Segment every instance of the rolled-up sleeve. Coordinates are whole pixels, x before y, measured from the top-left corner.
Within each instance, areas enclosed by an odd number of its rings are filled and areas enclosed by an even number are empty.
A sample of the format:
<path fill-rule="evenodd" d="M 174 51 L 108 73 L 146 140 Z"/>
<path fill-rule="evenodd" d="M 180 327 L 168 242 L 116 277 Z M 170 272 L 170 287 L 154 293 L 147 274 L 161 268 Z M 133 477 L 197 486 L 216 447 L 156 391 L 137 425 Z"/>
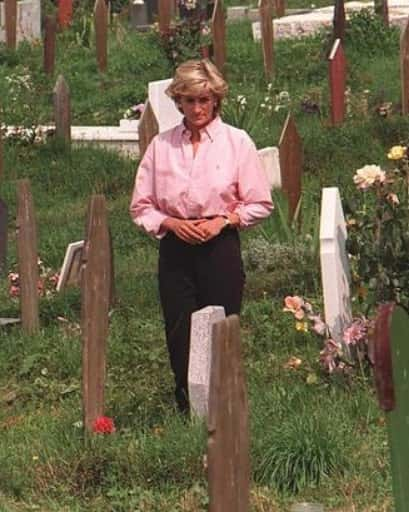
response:
<path fill-rule="evenodd" d="M 244 132 L 238 157 L 238 189 L 239 201 L 234 210 L 238 215 L 240 219 L 240 227 L 244 228 L 252 226 L 269 216 L 273 208 L 269 183 L 256 149 L 255 145 L 248 135 Z"/>
<path fill-rule="evenodd" d="M 167 230 L 161 230 L 161 225 L 164 219 L 168 216 L 158 208 L 155 192 L 155 185 L 154 174 L 155 170 L 154 159 L 154 150 L 155 140 L 153 140 L 147 149 L 139 166 L 136 174 L 134 187 L 131 200 L 130 209 L 130 214 L 132 219 L 136 225 L 144 230 L 149 234 L 159 239 L 163 237 Z"/>

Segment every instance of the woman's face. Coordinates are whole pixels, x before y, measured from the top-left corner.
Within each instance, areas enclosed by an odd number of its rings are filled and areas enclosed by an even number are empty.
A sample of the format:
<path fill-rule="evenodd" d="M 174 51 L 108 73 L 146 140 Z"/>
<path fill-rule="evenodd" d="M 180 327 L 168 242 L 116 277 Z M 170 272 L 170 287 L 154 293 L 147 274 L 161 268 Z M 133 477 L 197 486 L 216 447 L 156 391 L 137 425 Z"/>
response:
<path fill-rule="evenodd" d="M 179 104 L 185 117 L 188 127 L 195 129 L 200 129 L 204 127 L 212 121 L 214 117 L 214 113 L 217 102 L 217 100 L 210 90 L 205 90 L 197 95 L 184 95 L 180 97 Z"/>

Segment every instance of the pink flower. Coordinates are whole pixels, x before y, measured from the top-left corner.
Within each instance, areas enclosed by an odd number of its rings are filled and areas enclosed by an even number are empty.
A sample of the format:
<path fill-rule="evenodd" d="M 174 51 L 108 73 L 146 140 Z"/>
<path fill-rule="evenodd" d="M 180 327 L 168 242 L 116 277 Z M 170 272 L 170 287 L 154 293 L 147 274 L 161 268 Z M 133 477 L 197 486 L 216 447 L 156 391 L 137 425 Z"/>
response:
<path fill-rule="evenodd" d="M 302 309 L 304 305 L 304 301 L 302 297 L 296 296 L 287 296 L 284 300 L 284 306 L 283 311 L 292 313 L 295 315 L 296 319 L 301 320 L 304 318 L 304 310 Z"/>
<path fill-rule="evenodd" d="M 13 285 L 11 285 L 9 289 L 9 294 L 13 297 L 18 297 L 20 294 L 20 290 L 19 286 Z"/>
<path fill-rule="evenodd" d="M 341 349 L 337 342 L 330 338 L 325 341 L 324 349 L 320 353 L 320 362 L 328 371 L 330 373 L 337 369 L 338 365 L 338 359 L 341 354 Z"/>
<path fill-rule="evenodd" d="M 343 337 L 343 341 L 348 345 L 355 345 L 360 342 L 366 339 L 367 333 L 367 328 L 366 324 L 364 320 L 360 318 L 355 320 L 349 327 L 344 330 Z"/>
<path fill-rule="evenodd" d="M 321 319 L 320 315 L 311 315 L 310 314 L 309 319 L 312 323 L 312 330 L 317 334 L 321 336 L 325 335 L 327 331 L 327 326 L 325 322 Z"/>
<path fill-rule="evenodd" d="M 116 430 L 116 429 L 114 425 L 113 419 L 106 416 L 101 416 L 96 418 L 92 426 L 92 429 L 94 433 L 108 434 L 113 434 Z"/>

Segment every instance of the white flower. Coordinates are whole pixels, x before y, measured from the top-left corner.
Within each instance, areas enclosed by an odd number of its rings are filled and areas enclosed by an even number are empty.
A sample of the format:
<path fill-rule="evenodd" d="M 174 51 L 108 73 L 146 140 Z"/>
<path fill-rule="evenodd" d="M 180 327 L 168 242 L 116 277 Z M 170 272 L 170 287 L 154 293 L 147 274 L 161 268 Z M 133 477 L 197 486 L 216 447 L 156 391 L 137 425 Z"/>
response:
<path fill-rule="evenodd" d="M 237 97 L 237 101 L 240 105 L 244 105 L 243 106 L 247 104 L 247 100 L 245 96 L 243 95 L 238 95 Z"/>
<path fill-rule="evenodd" d="M 370 187 L 376 183 L 380 183 L 381 184 L 385 181 L 386 177 L 385 173 L 379 166 L 375 165 L 365 165 L 365 166 L 357 170 L 353 180 L 357 187 L 364 190 Z"/>

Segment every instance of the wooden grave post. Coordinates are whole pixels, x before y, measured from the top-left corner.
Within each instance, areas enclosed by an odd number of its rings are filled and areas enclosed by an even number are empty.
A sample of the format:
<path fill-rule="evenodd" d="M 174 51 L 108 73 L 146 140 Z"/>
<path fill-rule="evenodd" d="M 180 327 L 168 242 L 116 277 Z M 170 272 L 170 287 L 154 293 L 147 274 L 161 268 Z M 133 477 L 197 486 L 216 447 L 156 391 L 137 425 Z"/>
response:
<path fill-rule="evenodd" d="M 401 90 L 402 114 L 405 115 L 409 114 L 409 18 L 407 23 L 401 35 L 400 42 L 400 57 L 401 79 Z"/>
<path fill-rule="evenodd" d="M 171 22 L 172 16 L 174 12 L 174 6 L 170 0 L 158 0 L 158 12 L 159 30 L 162 35 L 169 33 L 170 24 Z"/>
<path fill-rule="evenodd" d="M 82 284 L 81 288 L 82 304 L 81 316 L 82 334 L 82 343 L 83 407 L 84 427 L 89 433 L 96 418 L 104 414 L 104 397 L 106 362 L 106 345 L 108 333 L 108 317 L 112 284 L 112 265 L 110 241 L 105 200 L 104 195 L 93 195 L 90 200 L 88 214 L 86 239 L 82 255 Z"/>
<path fill-rule="evenodd" d="M 63 76 L 59 74 L 53 93 L 54 111 L 54 115 L 56 131 L 56 137 L 68 144 L 71 142 L 71 117 L 70 94 L 69 88 Z"/>
<path fill-rule="evenodd" d="M 345 98 L 346 76 L 346 60 L 341 41 L 339 38 L 334 41 L 328 60 L 329 64 L 329 72 L 331 119 L 331 124 L 334 126 L 342 124 L 344 122 L 345 114 Z"/>
<path fill-rule="evenodd" d="M 98 68 L 100 72 L 105 72 L 107 68 L 107 54 L 108 32 L 108 11 L 107 6 L 105 0 L 96 0 L 94 10 L 95 35 L 96 41 L 96 55 Z"/>
<path fill-rule="evenodd" d="M 147 100 L 145 104 L 144 110 L 141 116 L 140 121 L 138 126 L 139 142 L 139 146 L 140 158 L 142 158 L 149 144 L 155 135 L 159 133 L 159 125 L 149 100 Z"/>
<path fill-rule="evenodd" d="M 301 189 L 303 162 L 303 145 L 291 113 L 289 113 L 284 124 L 279 141 L 279 155 L 281 174 L 282 188 L 288 198 L 289 208 L 289 214 L 290 220 L 293 218 L 301 196 Z"/>
<path fill-rule="evenodd" d="M 8 236 L 7 227 L 8 211 L 6 203 L 0 198 L 0 274 L 2 274 L 6 271 L 7 251 L 7 242 Z M 0 128 L 0 183 L 3 177 L 4 162 L 3 153 L 3 146 L 2 133 Z"/>
<path fill-rule="evenodd" d="M 376 15 L 380 17 L 383 21 L 384 25 L 387 27 L 389 26 L 389 15 L 388 0 L 374 0 L 374 4 L 375 10 Z"/>
<path fill-rule="evenodd" d="M 334 8 L 333 30 L 334 42 L 337 38 L 344 42 L 345 36 L 345 11 L 344 0 L 336 0 Z"/>
<path fill-rule="evenodd" d="M 71 24 L 73 11 L 73 4 L 72 0 L 58 0 L 58 13 L 57 15 L 59 28 L 63 30 Z"/>
<path fill-rule="evenodd" d="M 44 47 L 43 62 L 44 72 L 49 75 L 52 75 L 54 72 L 55 59 L 56 39 L 56 26 L 57 24 L 55 16 L 46 16 L 45 21 L 44 32 Z"/>
<path fill-rule="evenodd" d="M 374 365 L 375 379 L 380 406 L 385 412 L 391 460 L 392 483 L 394 498 L 395 512 L 406 512 L 409 504 L 409 487 L 407 483 L 409 476 L 409 428 L 407 420 L 409 416 L 409 382 L 407 375 L 409 368 L 409 317 L 403 308 L 390 303 L 381 305 L 378 310 L 373 338 L 371 342 L 373 346 Z"/>
<path fill-rule="evenodd" d="M 17 0 L 4 0 L 5 23 L 6 43 L 7 48 L 14 50 L 17 44 Z"/>
<path fill-rule="evenodd" d="M 208 473 L 209 495 L 209 512 L 249 512 L 249 492 L 250 470 L 249 443 L 248 406 L 245 376 L 240 351 L 240 331 L 239 318 L 236 314 L 215 323 L 213 329 L 212 358 L 210 385 L 208 429 Z"/>
<path fill-rule="evenodd" d="M 275 11 L 276 17 L 280 17 L 285 16 L 286 7 L 285 4 L 285 0 L 275 0 Z"/>
<path fill-rule="evenodd" d="M 273 76 L 274 48 L 273 14 L 272 0 L 261 0 L 259 7 L 263 55 L 264 69 L 265 75 L 267 80 L 271 80 Z"/>
<path fill-rule="evenodd" d="M 226 45 L 225 40 L 226 34 L 225 19 L 225 15 L 223 7 L 223 0 L 215 0 L 213 12 L 211 22 L 211 31 L 212 29 L 214 60 L 215 64 L 221 73 L 223 73 L 226 59 Z"/>
<path fill-rule="evenodd" d="M 28 179 L 18 180 L 17 187 L 17 246 L 18 264 L 20 280 L 20 293 L 21 315 L 23 330 L 28 334 L 32 334 L 39 330 L 39 325 L 38 284 L 39 280 L 37 244 L 37 238 L 36 225 L 33 201 L 30 182 Z"/>

